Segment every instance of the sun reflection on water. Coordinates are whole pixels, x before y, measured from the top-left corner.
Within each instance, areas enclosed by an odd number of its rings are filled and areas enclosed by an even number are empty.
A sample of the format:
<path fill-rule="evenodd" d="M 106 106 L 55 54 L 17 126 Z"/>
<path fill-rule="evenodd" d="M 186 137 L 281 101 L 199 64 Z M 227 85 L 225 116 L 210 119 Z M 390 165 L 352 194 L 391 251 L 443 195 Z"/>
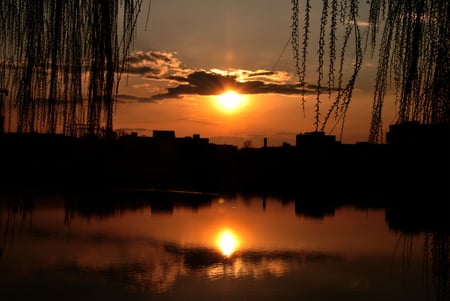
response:
<path fill-rule="evenodd" d="M 218 264 L 212 265 L 206 269 L 206 274 L 209 280 L 217 280 L 224 277 L 237 279 L 240 278 L 251 278 L 255 279 L 274 278 L 278 278 L 284 276 L 290 272 L 290 271 L 298 269 L 298 263 L 285 260 L 281 258 L 265 258 L 260 260 L 254 261 L 242 258 L 238 258 L 227 264 Z"/>
<path fill-rule="evenodd" d="M 216 244 L 217 246 L 224 256 L 229 257 L 236 251 L 240 244 L 239 239 L 235 233 L 232 230 L 228 229 L 223 229 L 217 236 L 216 240 Z"/>

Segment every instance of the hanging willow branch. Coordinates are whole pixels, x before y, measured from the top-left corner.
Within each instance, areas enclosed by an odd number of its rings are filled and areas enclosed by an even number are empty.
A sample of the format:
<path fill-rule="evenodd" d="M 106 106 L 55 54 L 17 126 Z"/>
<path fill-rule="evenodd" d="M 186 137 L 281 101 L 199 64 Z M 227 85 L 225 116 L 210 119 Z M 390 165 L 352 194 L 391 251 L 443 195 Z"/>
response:
<path fill-rule="evenodd" d="M 295 63 L 295 69 L 301 85 L 303 82 L 301 77 L 302 75 L 302 71 L 300 67 L 300 53 L 299 30 L 299 13 L 298 0 L 293 0 L 291 1 L 292 5 L 292 9 L 291 28 L 291 43 L 293 51 L 293 55 Z"/>
<path fill-rule="evenodd" d="M 383 64 L 379 64 L 379 74 L 376 80 L 377 87 L 374 98 L 374 106 L 378 109 L 373 112 L 369 142 L 376 142 L 379 138 L 379 130 L 381 126 L 381 110 L 386 87 L 385 83 L 388 69 L 393 67 L 395 74 L 394 81 L 398 91 L 396 98 L 398 108 L 397 123 L 402 123 L 410 121 L 416 121 L 426 124 L 448 124 L 450 117 L 450 99 L 449 95 L 450 67 L 450 42 L 449 38 L 450 30 L 450 1 L 438 0 L 415 0 L 413 1 L 400 1 L 393 3 L 382 1 L 386 8 L 385 14 L 377 11 L 373 14 L 380 15 L 378 22 L 373 24 L 374 28 L 379 25 L 380 20 L 385 22 L 385 32 L 392 36 L 392 41 L 382 40 L 380 47 L 387 51 L 387 55 L 380 51 L 380 60 Z"/>
<path fill-rule="evenodd" d="M 378 67 L 374 85 L 374 93 L 369 135 L 369 143 L 377 143 L 380 139 L 383 105 L 387 87 L 390 82 L 394 82 L 397 108 L 397 123 L 416 121 L 426 124 L 449 124 L 450 114 L 450 50 L 450 2 L 446 0 L 414 0 L 408 1 L 386 0 L 371 0 L 369 8 L 369 25 L 367 39 L 371 56 L 378 52 Z M 328 0 L 322 0 L 322 13 L 318 46 L 317 95 L 315 102 L 315 125 L 316 131 L 320 120 L 322 98 L 320 92 L 323 78 L 325 47 L 328 41 L 329 49 L 328 87 L 330 94 L 335 84 L 336 97 L 321 123 L 321 130 L 324 130 L 332 114 L 342 121 L 341 136 L 347 111 L 350 104 L 358 73 L 362 67 L 363 51 L 362 43 L 363 37 L 358 26 L 359 0 L 331 0 L 331 11 Z M 333 70 L 336 58 L 337 28 L 342 26 L 344 30 L 341 44 L 338 70 Z M 348 53 L 353 55 L 353 69 L 345 84 L 344 61 Z M 298 23 L 299 13 L 299 1 L 292 1 L 293 16 L 292 21 Z M 307 0 L 307 7 L 304 12 L 305 24 L 309 27 L 310 6 Z M 305 85 L 305 75 L 302 68 L 299 72 L 300 84 Z M 302 54 L 306 60 L 307 39 L 303 44 Z M 292 36 L 298 35 L 298 28 L 293 26 Z M 299 58 L 299 44 L 296 50 L 295 60 Z M 349 43 L 351 36 L 355 41 Z M 303 90 L 301 99 L 305 99 Z M 381 40 L 377 38 L 381 33 Z M 327 30 L 328 19 L 330 24 Z M 329 35 L 324 34 L 329 30 Z"/>
<path fill-rule="evenodd" d="M 322 8 L 320 20 L 318 46 L 317 56 L 318 60 L 316 72 L 317 76 L 316 85 L 316 97 L 314 107 L 314 123 L 315 131 L 323 131 L 331 115 L 345 115 L 350 102 L 357 75 L 361 67 L 362 60 L 361 39 L 357 23 L 358 9 L 358 0 L 334 0 L 330 1 L 326 0 L 322 0 Z M 299 51 L 300 46 L 294 44 L 294 41 L 298 42 L 298 25 L 299 11 L 298 1 L 292 1 L 293 6 L 292 25 L 292 38 L 294 50 L 294 59 L 296 60 L 297 72 L 299 76 L 300 84 L 305 87 L 308 41 L 308 37 L 310 26 L 310 19 L 311 5 L 307 0 L 304 12 L 304 39 L 302 45 L 302 55 L 301 68 L 299 68 L 298 60 L 300 56 Z M 327 85 L 328 95 L 330 99 L 333 91 L 337 91 L 336 96 L 323 120 L 321 120 L 322 89 L 326 87 L 323 83 L 325 75 L 325 57 L 328 53 L 328 81 Z M 344 75 L 345 57 L 348 51 L 348 42 L 353 33 L 355 40 L 354 58 L 353 67 L 353 71 L 347 84 L 344 83 Z M 343 26 L 345 30 L 344 37 L 340 50 L 339 67 L 337 71 L 335 71 L 337 42 L 338 38 L 337 33 L 339 25 Z M 303 88 L 302 93 L 302 102 L 304 107 L 304 97 L 305 91 Z"/>
<path fill-rule="evenodd" d="M 38 1 L 16 0 L 1 0 L 0 5 L 0 26 L 4 29 L 0 35 L 0 88 L 10 91 L 8 106 L 16 111 L 17 132 L 40 132 L 55 133 L 60 130 L 67 134 L 76 135 L 79 129 L 83 128 L 87 134 L 99 135 L 102 127 L 108 133 L 112 132 L 115 97 L 121 74 L 124 69 L 123 60 L 128 54 L 135 36 L 136 22 L 143 0 L 87 0 L 83 1 L 73 0 L 62 1 L 56 0 Z M 120 11 L 124 11 L 122 23 L 119 27 Z M 9 121 L 15 119 L 10 114 Z M 2 109 L 5 103 L 1 103 Z"/>
<path fill-rule="evenodd" d="M 331 94 L 334 88 L 335 82 L 335 72 L 336 50 L 336 45 L 337 33 L 336 35 L 337 27 L 337 15 L 332 13 L 331 14 L 330 21 L 331 21 L 330 25 L 329 48 L 329 60 L 328 83 L 328 90 L 329 98 L 331 98 Z M 331 11 L 333 12 L 338 10 L 338 0 L 331 0 Z"/>
<path fill-rule="evenodd" d="M 325 50 L 325 45 L 326 29 L 328 14 L 328 0 L 322 0 L 322 13 L 320 21 L 319 41 L 318 54 L 318 65 L 317 72 L 318 76 L 317 81 L 315 108 L 315 122 L 314 120 L 315 131 L 319 131 L 318 130 L 320 123 L 320 110 L 321 98 L 320 100 L 322 86 L 323 74 L 323 70 Z"/>
<path fill-rule="evenodd" d="M 304 15 L 303 34 L 302 47 L 300 52 L 299 31 L 299 4 L 298 0 L 291 0 L 292 6 L 292 14 L 291 21 L 292 19 L 291 32 L 291 42 L 293 50 L 297 76 L 298 76 L 301 88 L 301 92 L 302 108 L 303 114 L 305 114 L 305 90 L 306 84 L 305 80 L 306 74 L 306 62 L 308 43 L 309 38 L 310 16 L 310 10 L 311 8 L 309 0 L 306 0 L 305 10 Z"/>

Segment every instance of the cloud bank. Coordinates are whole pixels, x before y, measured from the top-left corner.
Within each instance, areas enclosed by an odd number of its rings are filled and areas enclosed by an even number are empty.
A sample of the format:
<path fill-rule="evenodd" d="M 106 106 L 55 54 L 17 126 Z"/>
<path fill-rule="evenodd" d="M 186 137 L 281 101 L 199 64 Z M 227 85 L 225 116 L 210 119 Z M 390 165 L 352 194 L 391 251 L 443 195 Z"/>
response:
<path fill-rule="evenodd" d="M 167 99 L 180 98 L 191 95 L 198 95 L 202 96 L 217 95 L 221 94 L 227 90 L 233 90 L 241 94 L 269 94 L 300 95 L 302 91 L 306 94 L 317 93 L 317 86 L 313 85 L 305 85 L 304 89 L 300 83 L 294 83 L 290 74 L 285 71 L 277 71 L 257 70 L 253 71 L 236 69 L 224 70 L 217 69 L 205 70 L 195 70 L 187 68 L 183 68 L 180 60 L 175 57 L 176 53 L 165 52 L 161 51 L 153 51 L 143 52 L 136 52 L 127 59 L 127 71 L 129 75 L 139 75 L 144 79 L 152 81 L 158 81 L 160 87 L 162 81 L 166 84 L 157 92 L 147 98 L 135 98 L 141 102 L 155 102 Z M 130 101 L 134 97 L 127 95 L 119 95 L 121 99 Z"/>

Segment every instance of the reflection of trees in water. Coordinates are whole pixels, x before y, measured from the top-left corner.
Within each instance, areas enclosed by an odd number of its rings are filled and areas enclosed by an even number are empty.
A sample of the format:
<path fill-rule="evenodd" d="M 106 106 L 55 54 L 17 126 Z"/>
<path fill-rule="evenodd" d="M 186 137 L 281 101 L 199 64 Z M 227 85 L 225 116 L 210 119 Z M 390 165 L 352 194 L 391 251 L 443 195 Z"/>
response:
<path fill-rule="evenodd" d="M 10 200 L 8 200 L 6 206 L 2 205 L 2 201 L 0 198 L 0 259 L 3 254 L 8 246 L 12 246 L 14 242 L 14 236 L 16 231 L 21 232 L 24 230 L 26 220 L 29 215 L 29 223 L 28 228 L 31 232 L 32 226 L 32 215 L 34 206 L 28 197 L 23 198 L 13 198 Z M 7 213 L 3 214 L 4 209 Z M 21 219 L 18 221 L 19 217 Z"/>
<path fill-rule="evenodd" d="M 175 207 L 182 207 L 189 208 L 195 211 L 202 207 L 209 207 L 216 196 L 215 194 L 201 193 L 197 193 L 185 191 L 172 191 L 146 190 L 126 191 L 99 192 L 95 193 L 84 193 L 69 195 L 65 198 L 64 206 L 65 210 L 65 220 L 68 224 L 75 214 L 85 218 L 113 216 L 126 211 L 135 211 L 147 207 L 151 210 L 152 214 L 163 213 L 172 213 Z"/>
<path fill-rule="evenodd" d="M 433 289 L 432 293 L 436 296 L 436 301 L 448 301 L 449 295 L 449 289 L 450 249 L 450 236 L 448 232 L 442 231 L 425 231 L 424 235 L 423 256 L 423 263 L 424 283 L 427 287 L 427 289 Z M 408 275 L 411 262 L 414 238 L 419 233 L 402 233 L 399 237 L 396 247 L 396 251 L 400 248 L 402 258 L 402 273 L 403 281 L 407 281 L 407 275 Z"/>
<path fill-rule="evenodd" d="M 226 276 L 251 276 L 256 278 L 269 274 L 277 277 L 289 272 L 293 265 L 305 262 L 321 262 L 342 260 L 337 254 L 329 254 L 317 252 L 271 252 L 243 251 L 230 259 L 225 259 L 218 250 L 199 248 L 187 248 L 162 241 L 145 238 L 143 245 L 148 256 L 142 259 L 138 256 L 143 249 L 137 248 L 129 257 L 134 259 L 129 265 L 111 266 L 109 260 L 105 260 L 104 265 L 99 269 L 99 261 L 94 251 L 91 255 L 93 260 L 87 262 L 85 266 L 80 263 L 67 267 L 76 271 L 80 269 L 105 274 L 113 280 L 124 281 L 134 290 L 149 290 L 166 291 L 180 275 L 196 272 L 206 272 L 208 277 L 215 278 Z M 423 218 L 418 218 L 414 213 L 405 214 L 406 209 L 402 207 L 398 211 L 391 208 L 387 213 L 386 218 L 391 230 L 401 233 L 396 250 L 402 255 L 402 275 L 407 279 L 412 258 L 413 242 L 418 233 L 424 233 L 423 259 L 425 280 L 428 288 L 433 290 L 432 295 L 437 297 L 436 301 L 447 301 L 449 296 L 450 237 L 447 220 L 439 222 L 442 216 L 428 212 L 434 219 L 424 217 L 424 207 L 419 208 Z M 74 203 L 63 203 L 59 196 L 58 203 L 53 204 L 50 197 L 36 197 L 28 195 L 0 198 L 0 246 L 4 253 L 14 242 L 14 235 L 32 228 L 33 210 L 42 206 L 57 206 L 65 209 L 63 212 L 70 215 L 76 213 L 82 218 L 99 217 L 125 210 L 138 210 L 148 206 L 150 200 L 156 201 L 161 194 L 147 194 L 136 196 L 135 201 L 126 202 L 124 195 L 115 200 L 107 198 L 91 210 L 85 206 L 80 212 L 75 199 L 68 199 Z M 107 242 L 120 245 L 132 243 L 127 238 L 103 236 L 84 237 L 73 235 L 70 239 L 93 242 Z M 192 205 L 211 205 L 211 195 L 190 195 L 192 203 L 189 207 L 196 210 Z M 165 200 L 185 200 L 186 194 L 169 194 Z M 51 238 L 67 239 L 66 235 L 60 236 L 51 232 Z M 89 199 L 89 202 L 95 202 L 99 198 Z M 39 233 L 40 237 L 47 237 L 45 233 Z M 102 204 L 107 207 L 100 211 Z M 183 207 L 188 204 L 177 204 Z M 66 222 L 70 224 L 70 216 Z M 326 206 L 324 213 L 330 207 Z M 91 262 L 96 264 L 90 266 Z"/>
<path fill-rule="evenodd" d="M 424 238 L 423 255 L 424 275 L 427 288 L 433 288 L 436 295 L 437 301 L 447 301 L 449 297 L 449 293 L 450 245 L 450 229 L 448 221 L 448 206 L 445 199 L 436 200 L 428 199 L 428 205 L 406 204 L 391 205 L 386 208 L 386 220 L 391 230 L 397 232 L 401 233 L 397 246 L 401 246 L 404 276 L 407 275 L 410 262 L 414 238 L 423 232 Z"/>
<path fill-rule="evenodd" d="M 428 268 L 425 270 L 430 270 L 433 283 L 437 296 L 437 301 L 448 301 L 450 296 L 449 293 L 449 285 L 450 279 L 449 275 L 450 265 L 450 236 L 448 232 L 427 232 L 425 235 L 424 256 L 424 260 Z"/>
<path fill-rule="evenodd" d="M 403 234 L 399 236 L 392 259 L 391 265 L 391 269 L 394 259 L 395 255 L 399 248 L 401 249 L 402 261 L 402 273 L 403 281 L 405 281 L 406 276 L 408 272 L 410 266 L 413 247 L 413 244 L 414 236 L 410 234 Z M 392 274 L 392 269 L 391 272 Z"/>

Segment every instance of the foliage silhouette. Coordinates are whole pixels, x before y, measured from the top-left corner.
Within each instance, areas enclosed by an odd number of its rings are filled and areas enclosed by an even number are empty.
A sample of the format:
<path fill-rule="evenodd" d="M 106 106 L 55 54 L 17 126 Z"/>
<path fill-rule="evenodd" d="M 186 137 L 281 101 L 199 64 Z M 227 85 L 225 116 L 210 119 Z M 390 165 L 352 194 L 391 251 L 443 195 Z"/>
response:
<path fill-rule="evenodd" d="M 124 67 L 124 60 L 130 50 L 135 36 L 136 22 L 142 6 L 142 0 L 109 0 L 65 1 L 49 0 L 45 1 L 3 0 L 0 4 L 0 25 L 3 29 L 0 34 L 0 90 L 6 89 L 11 93 L 8 103 L 0 103 L 1 107 L 6 109 L 10 116 L 8 126 L 10 130 L 12 110 L 17 110 L 17 132 L 38 132 L 55 133 L 62 130 L 66 134 L 75 136 L 78 129 L 83 128 L 86 134 L 99 135 L 101 127 L 105 129 L 102 133 L 110 134 L 112 130 L 115 95 Z M 124 18 L 119 25 L 119 17 Z"/>
<path fill-rule="evenodd" d="M 3 122 L 8 121 L 8 132 L 14 120 L 17 132 L 38 132 L 55 133 L 61 130 L 64 134 L 75 136 L 82 134 L 107 135 L 112 133 L 115 96 L 122 73 L 125 69 L 125 60 L 133 44 L 138 17 L 142 6 L 142 0 L 33 1 L 19 0 L 5 0 L 0 2 L 0 26 L 5 29 L 0 32 L 0 110 L 3 133 Z M 362 33 L 359 18 L 361 0 L 324 0 L 320 3 L 306 0 L 300 15 L 300 0 L 291 0 L 292 12 L 291 41 L 298 78 L 303 90 L 301 97 L 304 115 L 306 78 L 310 44 L 311 15 L 313 6 L 321 7 L 317 59 L 317 73 L 314 126 L 315 131 L 324 131 L 332 116 L 342 123 L 341 132 L 342 136 L 346 116 L 365 54 L 378 55 L 378 68 L 376 76 L 368 141 L 375 144 L 381 140 L 383 107 L 387 86 L 394 81 L 397 109 L 397 123 L 416 121 L 426 124 L 448 124 L 450 112 L 449 100 L 450 60 L 450 2 L 445 0 L 414 0 L 410 1 L 378 0 L 368 1 L 368 30 Z M 322 90 L 325 86 L 328 90 L 328 97 L 335 96 L 327 112 L 323 113 Z M 348 78 L 344 77 L 344 66 L 349 65 L 347 53 L 352 55 L 352 71 Z M 16 110 L 17 118 L 12 118 L 11 113 Z"/>
<path fill-rule="evenodd" d="M 414 0 L 410 1 L 382 0 L 367 1 L 369 12 L 369 23 L 367 32 L 362 35 L 358 21 L 360 0 L 322 0 L 321 6 L 320 31 L 318 44 L 317 91 L 315 103 L 315 131 L 323 131 L 334 112 L 335 118 L 342 121 L 341 136 L 343 131 L 346 114 L 350 103 L 357 76 L 361 68 L 364 55 L 369 49 L 371 56 L 378 52 L 378 67 L 375 82 L 371 121 L 368 142 L 375 143 L 381 141 L 382 125 L 382 110 L 387 87 L 390 82 L 394 82 L 397 110 L 396 123 L 400 124 L 411 121 L 415 121 L 425 124 L 448 124 L 450 117 L 449 95 L 450 63 L 450 42 L 448 38 L 450 34 L 450 3 L 445 0 Z M 291 0 L 292 14 L 291 39 L 297 74 L 301 85 L 306 86 L 306 64 L 311 7 L 310 1 L 305 1 L 303 20 L 304 28 L 302 49 L 299 42 L 300 8 L 299 0 Z M 324 118 L 321 120 L 321 89 L 324 76 L 325 56 L 328 52 L 328 88 L 337 90 L 336 96 Z M 344 86 L 343 66 L 346 52 L 353 55 L 353 72 Z M 335 70 L 338 26 L 344 26 L 344 31 L 338 70 Z M 304 108 L 304 96 L 302 92 L 302 107 Z M 365 49 L 363 45 L 370 46 Z M 349 42 L 353 37 L 353 43 Z"/>

